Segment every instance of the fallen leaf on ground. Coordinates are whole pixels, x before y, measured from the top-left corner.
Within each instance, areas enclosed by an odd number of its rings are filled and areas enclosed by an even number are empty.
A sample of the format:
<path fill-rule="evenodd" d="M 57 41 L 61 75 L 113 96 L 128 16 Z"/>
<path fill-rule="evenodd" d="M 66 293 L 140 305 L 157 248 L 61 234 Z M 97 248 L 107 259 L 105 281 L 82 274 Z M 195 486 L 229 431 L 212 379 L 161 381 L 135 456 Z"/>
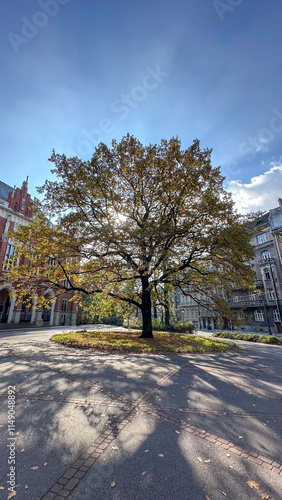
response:
<path fill-rule="evenodd" d="M 21 452 L 24 452 L 26 450 L 22 449 Z"/>
<path fill-rule="evenodd" d="M 210 463 L 211 461 L 209 458 L 208 460 L 204 460 L 204 463 Z"/>
<path fill-rule="evenodd" d="M 221 493 L 225 496 L 227 496 L 225 492 L 222 491 Z"/>
<path fill-rule="evenodd" d="M 30 487 L 27 485 L 25 485 L 25 489 L 28 489 Z"/>
<path fill-rule="evenodd" d="M 266 493 L 262 493 L 260 496 L 262 500 L 269 500 L 271 498 L 270 495 L 269 495 Z"/>
<path fill-rule="evenodd" d="M 146 452 L 145 453 L 149 452 L 149 449 L 148 449 L 144 451 Z"/>
<path fill-rule="evenodd" d="M 117 446 L 112 446 L 112 449 L 118 451 L 120 451 L 120 448 Z"/>
<path fill-rule="evenodd" d="M 36 470 L 40 467 L 36 466 L 34 466 L 30 468 L 32 469 L 30 470 Z"/>
<path fill-rule="evenodd" d="M 226 456 L 229 457 L 232 455 L 229 453 L 227 453 Z"/>
<path fill-rule="evenodd" d="M 5 487 L 1 486 L 0 485 L 0 490 L 5 490 Z"/>
<path fill-rule="evenodd" d="M 239 439 L 243 439 L 243 436 L 239 436 Z"/>
<path fill-rule="evenodd" d="M 114 480 L 111 484 L 111 486 L 112 488 L 116 486 L 116 482 Z"/>
<path fill-rule="evenodd" d="M 165 456 L 162 454 L 158 454 L 158 456 L 163 457 Z"/>
<path fill-rule="evenodd" d="M 251 488 L 260 489 L 260 486 L 257 482 L 253 481 L 248 481 L 246 484 Z"/>
<path fill-rule="evenodd" d="M 201 462 L 202 462 L 202 459 L 199 457 L 196 458 Z"/>
<path fill-rule="evenodd" d="M 180 434 L 180 431 L 176 430 L 174 431 L 178 434 Z"/>
<path fill-rule="evenodd" d="M 46 462 L 45 461 L 44 466 L 47 466 L 49 464 Z"/>
<path fill-rule="evenodd" d="M 8 496 L 8 500 L 9 500 L 17 495 L 17 493 L 18 492 L 15 491 L 11 492 Z"/>
<path fill-rule="evenodd" d="M 206 496 L 206 500 L 211 500 L 210 497 Z"/>
<path fill-rule="evenodd" d="M 146 473 L 146 471 L 144 471 L 143 470 L 142 475 L 145 475 Z"/>

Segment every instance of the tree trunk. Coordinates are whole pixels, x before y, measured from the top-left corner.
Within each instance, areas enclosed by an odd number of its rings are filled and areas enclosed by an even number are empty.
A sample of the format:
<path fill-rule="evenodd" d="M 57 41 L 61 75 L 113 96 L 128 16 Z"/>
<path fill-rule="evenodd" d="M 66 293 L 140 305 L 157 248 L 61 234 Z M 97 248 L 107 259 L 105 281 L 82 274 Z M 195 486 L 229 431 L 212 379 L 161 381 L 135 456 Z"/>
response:
<path fill-rule="evenodd" d="M 149 289 L 149 281 L 147 276 L 143 276 L 141 279 L 142 283 L 142 314 L 143 326 L 142 333 L 140 337 L 141 338 L 153 338 L 152 326 L 151 301 L 151 293 Z"/>
<path fill-rule="evenodd" d="M 167 304 L 165 307 L 165 326 L 169 327 L 170 325 L 170 312 L 169 307 Z"/>
<path fill-rule="evenodd" d="M 168 328 L 170 325 L 170 317 L 169 300 L 169 294 L 167 290 L 165 289 L 164 290 L 165 311 L 165 324 Z"/>

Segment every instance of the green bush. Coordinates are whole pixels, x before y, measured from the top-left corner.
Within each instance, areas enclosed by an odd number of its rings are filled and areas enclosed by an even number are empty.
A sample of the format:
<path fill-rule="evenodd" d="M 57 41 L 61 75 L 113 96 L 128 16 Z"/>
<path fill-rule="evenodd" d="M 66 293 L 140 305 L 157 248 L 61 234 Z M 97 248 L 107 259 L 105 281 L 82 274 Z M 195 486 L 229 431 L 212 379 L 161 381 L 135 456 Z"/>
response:
<path fill-rule="evenodd" d="M 192 334 L 194 333 L 196 329 L 195 325 L 191 322 L 179 322 L 175 324 L 171 327 L 172 331 L 182 333 L 188 333 Z"/>
<path fill-rule="evenodd" d="M 271 336 L 255 334 L 243 334 L 232 332 L 216 332 L 211 336 L 216 337 L 241 340 L 254 342 L 258 342 L 266 344 L 271 344 L 282 345 L 282 338 L 277 337 L 271 335 Z"/>
<path fill-rule="evenodd" d="M 274 336 L 270 336 L 268 339 L 270 344 L 278 344 L 282 345 L 282 339 Z"/>
<path fill-rule="evenodd" d="M 109 316 L 101 316 L 99 319 L 99 323 L 104 324 L 109 324 L 119 326 L 123 326 L 123 318 L 119 316 L 115 315 L 111 315 Z"/>
<path fill-rule="evenodd" d="M 163 323 L 162 322 L 160 318 L 152 318 L 152 324 L 153 330 L 158 331 L 166 331 L 170 330 L 170 327 L 167 326 Z"/>
<path fill-rule="evenodd" d="M 142 330 L 142 321 L 137 318 L 138 317 L 132 317 L 134 318 L 125 319 L 123 323 L 123 326 L 130 329 L 137 329 Z"/>

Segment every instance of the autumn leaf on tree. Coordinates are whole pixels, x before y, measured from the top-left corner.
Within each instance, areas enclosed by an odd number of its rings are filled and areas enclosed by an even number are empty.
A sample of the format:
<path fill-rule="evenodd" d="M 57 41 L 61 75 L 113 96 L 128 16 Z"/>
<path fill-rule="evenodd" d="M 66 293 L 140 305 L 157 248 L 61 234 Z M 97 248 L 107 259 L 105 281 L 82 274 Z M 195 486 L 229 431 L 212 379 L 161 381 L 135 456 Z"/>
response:
<path fill-rule="evenodd" d="M 144 146 L 134 136 L 126 135 L 119 144 L 113 140 L 111 148 L 101 142 L 88 162 L 54 153 L 49 160 L 55 165 L 52 172 L 56 177 L 54 181 L 47 180 L 39 190 L 45 197 L 35 208 L 35 216 L 31 225 L 20 227 L 13 237 L 20 265 L 11 265 L 9 271 L 11 280 L 17 284 L 17 298 L 36 298 L 38 305 L 43 304 L 46 291 L 52 288 L 55 297 L 69 289 L 74 292 L 74 300 L 79 300 L 82 295 L 103 300 L 105 308 L 108 300 L 116 304 L 121 303 L 141 311 L 143 326 L 142 337 L 152 338 L 152 307 L 160 305 L 166 310 L 166 322 L 169 322 L 169 295 L 179 289 L 194 297 L 197 291 L 197 302 L 216 311 L 223 317 L 231 318 L 234 314 L 226 301 L 216 293 L 218 289 L 252 287 L 253 273 L 248 263 L 253 254 L 245 224 L 235 211 L 231 195 L 224 190 L 220 168 L 213 168 L 211 162 L 211 150 L 201 149 L 198 139 L 188 148 L 183 150 L 179 139 L 162 140 L 160 144 Z"/>

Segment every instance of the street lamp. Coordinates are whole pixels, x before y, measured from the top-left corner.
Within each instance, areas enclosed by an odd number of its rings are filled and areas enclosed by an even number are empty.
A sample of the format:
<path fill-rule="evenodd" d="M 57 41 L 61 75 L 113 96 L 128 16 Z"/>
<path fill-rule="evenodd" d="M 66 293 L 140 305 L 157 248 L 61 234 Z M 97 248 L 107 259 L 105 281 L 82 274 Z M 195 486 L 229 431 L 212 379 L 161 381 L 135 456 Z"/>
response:
<path fill-rule="evenodd" d="M 182 315 L 182 322 L 184 326 L 184 311 L 185 313 L 184 309 L 181 309 Z"/>

